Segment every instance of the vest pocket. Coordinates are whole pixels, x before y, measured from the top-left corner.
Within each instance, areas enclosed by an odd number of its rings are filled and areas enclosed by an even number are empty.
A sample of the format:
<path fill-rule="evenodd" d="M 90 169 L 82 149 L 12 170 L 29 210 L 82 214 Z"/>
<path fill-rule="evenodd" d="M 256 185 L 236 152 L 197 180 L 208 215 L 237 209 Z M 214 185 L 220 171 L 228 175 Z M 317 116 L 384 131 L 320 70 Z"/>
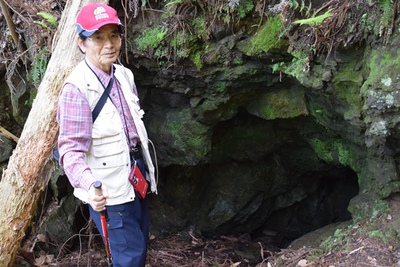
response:
<path fill-rule="evenodd" d="M 93 126 L 92 133 L 92 144 L 90 149 L 86 156 L 87 162 L 92 169 L 95 168 L 100 169 L 117 167 L 128 164 L 129 158 L 127 155 L 127 148 L 125 136 L 120 118 L 118 113 L 113 105 L 107 102 L 104 106 Z"/>
<path fill-rule="evenodd" d="M 126 164 L 124 149 L 126 146 L 124 143 L 125 141 L 119 133 L 118 134 L 101 138 L 102 139 L 93 138 L 92 141 L 91 153 L 87 155 L 87 161 L 89 165 L 93 168 L 108 168 L 120 166 Z"/>
<path fill-rule="evenodd" d="M 121 119 L 118 113 L 112 103 L 106 102 L 99 114 L 96 120 L 93 124 L 92 131 L 92 139 L 100 139 L 109 137 L 117 134 L 123 131 Z"/>

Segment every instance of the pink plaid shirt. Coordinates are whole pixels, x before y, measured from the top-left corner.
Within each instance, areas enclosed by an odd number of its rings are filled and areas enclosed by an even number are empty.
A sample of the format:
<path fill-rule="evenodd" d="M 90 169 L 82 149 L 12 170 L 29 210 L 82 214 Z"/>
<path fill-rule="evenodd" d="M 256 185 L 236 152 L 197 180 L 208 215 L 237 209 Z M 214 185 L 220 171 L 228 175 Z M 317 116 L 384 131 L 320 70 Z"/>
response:
<path fill-rule="evenodd" d="M 75 187 L 79 187 L 88 190 L 91 184 L 96 180 L 85 160 L 85 154 L 89 149 L 91 144 L 92 126 L 92 112 L 84 94 L 73 84 L 67 83 L 63 88 L 59 100 L 57 114 L 57 118 L 60 128 L 58 140 L 58 144 L 60 156 L 60 163 L 71 183 Z M 129 139 L 127 138 L 128 144 L 132 147 L 136 146 L 138 139 L 137 131 L 131 114 L 122 92 L 119 82 L 116 79 L 110 92 L 110 97 L 117 109 L 125 129 L 125 133 L 129 133 Z M 112 76 L 106 73 L 92 64 L 87 60 L 90 67 L 96 74 L 106 88 Z M 137 96 L 137 90 L 135 84 L 132 89 Z M 92 71 L 88 68 L 88 72 Z"/>

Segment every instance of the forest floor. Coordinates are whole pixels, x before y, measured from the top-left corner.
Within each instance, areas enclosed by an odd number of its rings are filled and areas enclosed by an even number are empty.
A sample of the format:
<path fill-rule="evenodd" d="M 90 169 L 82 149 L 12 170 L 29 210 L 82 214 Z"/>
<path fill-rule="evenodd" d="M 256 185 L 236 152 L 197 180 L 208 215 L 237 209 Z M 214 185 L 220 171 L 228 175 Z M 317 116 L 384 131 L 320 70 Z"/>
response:
<path fill-rule="evenodd" d="M 370 266 L 387 267 L 400 267 L 400 196 L 394 196 L 389 201 L 389 207 L 376 212 L 367 218 L 329 224 L 321 228 L 306 234 L 289 243 L 282 238 L 272 234 L 259 237 L 252 237 L 248 234 L 237 236 L 222 236 L 212 239 L 205 238 L 193 229 L 164 236 L 151 233 L 148 250 L 146 267 L 303 267 L 307 266 L 340 267 L 366 267 Z M 45 266 L 66 267 L 97 267 L 108 266 L 105 249 L 100 236 L 90 220 L 75 239 L 72 245 L 57 246 L 44 239 L 37 242 L 32 242 L 33 238 L 28 238 L 20 249 L 13 267 L 41 267 Z"/>
<path fill-rule="evenodd" d="M 308 266 L 349 267 L 365 267 L 369 266 L 390 267 L 400 267 L 400 249 L 396 238 L 390 238 L 390 230 L 387 226 L 393 222 L 390 214 L 384 217 L 371 219 L 359 223 L 347 222 L 339 224 L 333 224 L 305 235 L 294 242 L 287 248 L 279 248 L 274 245 L 273 239 L 251 239 L 245 235 L 240 237 L 222 236 L 217 239 L 206 239 L 189 232 L 171 235 L 165 238 L 159 238 L 152 236 L 149 245 L 146 267 L 204 267 L 208 266 L 217 267 L 272 267 L 283 266 L 287 267 Z M 31 260 L 19 253 L 15 266 L 58 266 L 62 267 L 81 266 L 92 266 L 96 267 L 107 266 L 106 255 L 104 248 L 99 236 L 92 238 L 90 246 L 87 241 L 83 241 L 78 247 L 61 256 L 49 255 L 45 253 L 36 253 Z"/>

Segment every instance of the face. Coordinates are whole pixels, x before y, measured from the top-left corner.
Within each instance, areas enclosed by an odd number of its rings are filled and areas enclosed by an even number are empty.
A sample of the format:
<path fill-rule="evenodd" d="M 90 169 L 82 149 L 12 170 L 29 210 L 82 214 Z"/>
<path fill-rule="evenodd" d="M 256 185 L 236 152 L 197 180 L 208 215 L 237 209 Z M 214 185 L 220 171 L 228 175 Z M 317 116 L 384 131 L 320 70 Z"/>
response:
<path fill-rule="evenodd" d="M 117 25 L 110 24 L 102 27 L 84 41 L 78 36 L 78 44 L 80 48 L 86 55 L 90 62 L 104 71 L 109 73 L 111 64 L 115 62 L 118 57 L 120 51 L 121 45 L 121 39 L 119 31 Z"/>

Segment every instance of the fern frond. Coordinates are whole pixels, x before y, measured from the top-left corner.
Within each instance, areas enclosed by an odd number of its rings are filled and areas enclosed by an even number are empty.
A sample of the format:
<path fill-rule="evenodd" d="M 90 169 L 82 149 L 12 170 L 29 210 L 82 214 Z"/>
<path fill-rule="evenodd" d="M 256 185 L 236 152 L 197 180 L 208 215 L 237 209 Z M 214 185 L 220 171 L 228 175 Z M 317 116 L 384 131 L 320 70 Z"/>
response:
<path fill-rule="evenodd" d="M 296 0 L 292 0 L 291 2 L 290 0 L 289 6 L 295 10 L 299 7 L 299 5 L 297 1 Z"/>
<path fill-rule="evenodd" d="M 57 21 L 56 17 L 49 13 L 41 11 L 42 12 L 38 12 L 37 15 L 40 15 L 42 17 L 49 23 L 56 28 L 57 28 L 58 24 L 57 26 Z"/>
<path fill-rule="evenodd" d="M 306 19 L 297 20 L 293 22 L 293 24 L 297 24 L 304 25 L 305 24 L 313 26 L 318 25 L 320 25 L 323 21 L 324 20 L 329 17 L 332 16 L 332 12 L 331 14 L 332 8 L 325 13 L 321 15 L 314 17 L 314 16 L 310 18 Z"/>
<path fill-rule="evenodd" d="M 300 9 L 300 13 L 304 10 L 305 6 L 305 2 L 306 1 L 302 0 Z"/>
<path fill-rule="evenodd" d="M 165 7 L 166 7 L 176 4 L 182 4 L 182 0 L 176 0 L 172 1 L 166 4 Z"/>
<path fill-rule="evenodd" d="M 312 3 L 310 1 L 308 8 L 306 12 L 306 15 L 307 17 L 310 13 L 312 7 Z"/>
<path fill-rule="evenodd" d="M 49 26 L 43 22 L 39 21 L 35 21 L 33 22 L 42 26 L 42 27 L 48 30 L 50 30 Z"/>

